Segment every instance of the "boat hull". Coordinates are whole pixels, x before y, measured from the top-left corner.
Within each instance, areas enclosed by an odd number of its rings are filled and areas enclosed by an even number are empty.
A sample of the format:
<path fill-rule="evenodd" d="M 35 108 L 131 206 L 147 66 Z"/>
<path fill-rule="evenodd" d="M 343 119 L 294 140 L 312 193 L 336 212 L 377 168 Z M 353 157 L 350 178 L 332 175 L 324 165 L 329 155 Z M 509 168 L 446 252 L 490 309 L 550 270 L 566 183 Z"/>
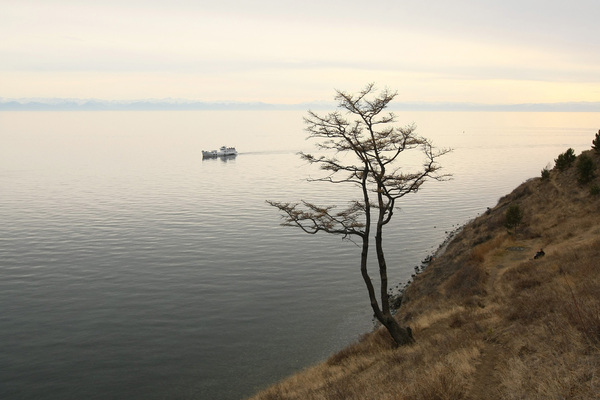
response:
<path fill-rule="evenodd" d="M 236 149 L 233 147 L 229 147 L 223 146 L 218 150 L 206 151 L 202 151 L 202 154 L 203 158 L 207 158 L 226 157 L 235 156 L 238 154 Z"/>

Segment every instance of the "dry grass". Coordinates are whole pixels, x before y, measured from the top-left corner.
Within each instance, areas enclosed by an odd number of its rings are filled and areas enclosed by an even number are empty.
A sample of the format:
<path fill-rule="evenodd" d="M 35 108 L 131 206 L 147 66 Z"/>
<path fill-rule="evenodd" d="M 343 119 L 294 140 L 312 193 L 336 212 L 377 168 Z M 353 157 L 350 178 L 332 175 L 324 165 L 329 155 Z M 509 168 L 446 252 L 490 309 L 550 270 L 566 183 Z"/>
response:
<path fill-rule="evenodd" d="M 331 356 L 327 361 L 297 374 L 257 394 L 252 400 L 313 399 L 560 399 L 598 399 L 600 391 L 600 245 L 600 196 L 590 196 L 589 188 L 578 185 L 575 173 L 571 170 L 563 173 L 551 170 L 550 181 L 543 182 L 539 179 L 528 181 L 500 200 L 495 208 L 468 224 L 449 245 L 444 254 L 431 264 L 407 289 L 398 318 L 412 327 L 416 341 L 413 345 L 394 349 L 388 334 L 382 329 L 365 335 L 356 343 Z M 508 205 L 517 201 L 524 214 L 522 227 L 509 235 L 504 227 L 504 216 Z M 534 261 L 533 256 L 539 248 L 544 248 L 547 255 Z M 600 178 L 591 183 L 600 186 Z M 600 165 L 598 156 L 594 155 L 595 162 Z"/>
<path fill-rule="evenodd" d="M 499 234 L 499 235 L 489 239 L 480 244 L 477 245 L 470 250 L 470 257 L 473 262 L 480 264 L 484 262 L 488 258 L 498 254 L 496 250 L 501 250 L 504 243 L 509 240 L 507 234 Z"/>

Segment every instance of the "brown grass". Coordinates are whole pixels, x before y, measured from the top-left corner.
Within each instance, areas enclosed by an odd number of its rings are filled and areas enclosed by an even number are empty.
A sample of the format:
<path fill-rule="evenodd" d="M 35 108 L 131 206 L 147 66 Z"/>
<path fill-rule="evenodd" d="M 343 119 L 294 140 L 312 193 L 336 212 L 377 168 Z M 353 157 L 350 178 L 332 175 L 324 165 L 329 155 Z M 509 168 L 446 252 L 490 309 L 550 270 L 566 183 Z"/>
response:
<path fill-rule="evenodd" d="M 600 198 L 589 194 L 589 188 L 580 186 L 573 171 L 562 173 L 552 170 L 549 181 L 534 179 L 521 185 L 512 193 L 500 199 L 496 207 L 464 227 L 447 248 L 407 289 L 398 316 L 402 323 L 412 326 L 416 344 L 395 349 L 387 333 L 381 329 L 365 335 L 358 341 L 332 356 L 325 362 L 303 371 L 256 394 L 252 400 L 311 399 L 512 399 L 598 399 L 600 391 L 600 245 Z M 523 225 L 515 232 L 507 234 L 504 224 L 504 215 L 509 205 L 517 201 L 524 214 Z M 533 256 L 539 248 L 544 248 L 547 255 L 534 261 Z M 600 165 L 599 156 L 593 155 L 596 162 Z M 600 177 L 591 184 L 600 184 Z"/>

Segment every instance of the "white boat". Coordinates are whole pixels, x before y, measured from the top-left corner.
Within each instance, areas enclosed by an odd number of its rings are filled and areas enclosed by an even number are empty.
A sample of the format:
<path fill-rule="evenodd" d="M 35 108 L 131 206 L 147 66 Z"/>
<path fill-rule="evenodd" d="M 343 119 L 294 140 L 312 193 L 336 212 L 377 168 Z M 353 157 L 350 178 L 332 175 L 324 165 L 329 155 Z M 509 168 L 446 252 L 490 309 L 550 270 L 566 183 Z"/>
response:
<path fill-rule="evenodd" d="M 219 150 L 204 151 L 203 149 L 202 154 L 203 158 L 225 157 L 228 156 L 235 156 L 238 154 L 236 149 L 233 147 L 222 146 Z"/>

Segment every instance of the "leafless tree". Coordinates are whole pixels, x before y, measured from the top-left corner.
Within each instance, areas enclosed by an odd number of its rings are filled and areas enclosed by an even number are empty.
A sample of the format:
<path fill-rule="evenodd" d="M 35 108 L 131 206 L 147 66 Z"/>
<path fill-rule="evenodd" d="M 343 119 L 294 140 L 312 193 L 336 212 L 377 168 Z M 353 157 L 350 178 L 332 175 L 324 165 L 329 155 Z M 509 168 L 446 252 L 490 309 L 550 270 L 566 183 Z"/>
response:
<path fill-rule="evenodd" d="M 293 203 L 267 200 L 269 204 L 282 211 L 283 225 L 297 227 L 310 234 L 322 232 L 338 235 L 353 240 L 362 247 L 360 262 L 361 272 L 375 317 L 386 327 L 397 345 L 404 345 L 414 341 L 410 329 L 400 325 L 393 315 L 389 305 L 387 267 L 383 245 L 383 228 L 391 221 L 398 200 L 407 194 L 417 192 L 427 179 L 442 180 L 449 176 L 438 173 L 441 168 L 436 159 L 451 150 L 434 148 L 429 140 L 415 134 L 415 126 L 394 127 L 395 114 L 383 112 L 397 94 L 386 89 L 377 94 L 373 84 L 369 84 L 356 95 L 337 90 L 335 99 L 339 102 L 337 111 L 321 116 L 311 111 L 304 120 L 309 137 L 320 140 L 316 146 L 324 155 L 317 156 L 300 152 L 301 158 L 325 171 L 325 176 L 308 180 L 353 185 L 357 187 L 357 199 L 351 200 L 343 210 L 333 206 L 320 206 L 303 200 Z M 369 246 L 373 232 L 379 276 L 379 300 L 368 269 Z M 399 164 L 404 153 L 411 150 L 421 151 L 424 158 L 423 164 L 415 170 L 405 171 Z"/>

